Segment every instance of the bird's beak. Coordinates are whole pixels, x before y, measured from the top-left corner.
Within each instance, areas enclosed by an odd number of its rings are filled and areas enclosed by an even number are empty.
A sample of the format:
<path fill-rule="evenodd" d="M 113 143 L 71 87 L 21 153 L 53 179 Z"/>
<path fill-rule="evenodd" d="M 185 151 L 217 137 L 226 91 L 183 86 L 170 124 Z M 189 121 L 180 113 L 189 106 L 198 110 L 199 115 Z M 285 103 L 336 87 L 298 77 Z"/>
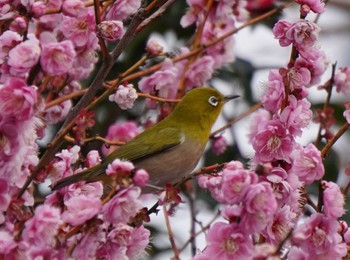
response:
<path fill-rule="evenodd" d="M 230 100 L 240 97 L 239 95 L 227 95 L 229 96 L 224 96 L 224 101 L 225 103 Z"/>

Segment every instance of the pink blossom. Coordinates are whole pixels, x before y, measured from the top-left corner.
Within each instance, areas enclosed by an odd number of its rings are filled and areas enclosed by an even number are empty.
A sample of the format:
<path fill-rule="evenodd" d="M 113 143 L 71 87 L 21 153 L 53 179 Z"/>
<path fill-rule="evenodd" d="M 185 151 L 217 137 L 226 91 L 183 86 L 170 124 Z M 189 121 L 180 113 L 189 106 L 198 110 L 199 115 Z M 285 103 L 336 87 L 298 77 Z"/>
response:
<path fill-rule="evenodd" d="M 133 169 L 135 169 L 135 167 L 132 163 L 128 161 L 124 161 L 117 158 L 118 159 L 113 160 L 113 162 L 107 166 L 106 173 L 108 175 L 117 175 L 130 174 Z"/>
<path fill-rule="evenodd" d="M 66 100 L 57 105 L 55 105 L 46 109 L 44 114 L 46 122 L 49 124 L 55 124 L 64 120 L 69 112 L 72 106 L 72 101 L 70 100 Z"/>
<path fill-rule="evenodd" d="M 87 155 L 85 161 L 85 165 L 89 168 L 94 166 L 100 163 L 101 161 L 101 159 L 98 151 L 96 150 L 90 150 Z"/>
<path fill-rule="evenodd" d="M 285 47 L 289 45 L 293 42 L 292 40 L 287 38 L 286 35 L 287 31 L 291 28 L 292 25 L 293 24 L 289 22 L 284 20 L 280 20 L 274 25 L 273 30 L 273 31 L 275 38 L 279 40 L 280 46 Z"/>
<path fill-rule="evenodd" d="M 21 35 L 16 32 L 12 32 L 14 31 L 6 30 L 8 31 L 4 31 L 0 36 L 0 64 L 3 64 L 5 61 L 5 57 L 7 57 L 9 53 L 9 51 L 15 47 L 15 46 L 21 42 Z"/>
<path fill-rule="evenodd" d="M 75 17 L 64 16 L 63 20 L 60 24 L 60 29 L 65 37 L 73 43 L 75 47 L 83 47 L 87 45 L 91 37 L 96 37 L 95 30 L 96 25 L 95 22 L 95 17 L 92 12 L 88 12 L 83 15 L 79 17 L 75 18 Z"/>
<path fill-rule="evenodd" d="M 243 206 L 242 210 L 240 226 L 249 233 L 251 234 L 262 231 L 266 226 L 267 224 L 271 222 L 275 213 L 277 209 L 277 202 L 274 195 L 270 184 L 266 182 L 260 182 L 260 183 L 249 185 L 243 199 Z"/>
<path fill-rule="evenodd" d="M 97 249 L 101 246 L 101 243 L 105 243 L 106 241 L 106 225 L 102 224 L 103 225 L 96 225 L 93 229 L 89 229 L 88 231 L 83 234 L 79 242 L 75 247 L 74 252 L 73 250 L 72 257 L 75 259 L 95 259 L 96 257 L 96 253 Z"/>
<path fill-rule="evenodd" d="M 318 38 L 320 30 L 321 30 L 319 26 L 316 24 L 312 22 L 302 19 L 301 19 L 294 23 L 293 23 L 291 27 L 287 30 L 286 34 L 286 38 L 292 41 L 298 49 L 303 48 L 303 49 L 307 48 L 307 49 L 314 46 Z"/>
<path fill-rule="evenodd" d="M 336 91 L 345 95 L 350 94 L 350 68 L 348 67 L 341 67 L 337 72 L 334 77 L 334 84 L 336 87 Z"/>
<path fill-rule="evenodd" d="M 294 173 L 299 177 L 301 181 L 307 183 L 305 184 L 310 184 L 316 180 L 318 180 L 322 178 L 324 174 L 324 168 L 321 155 L 319 150 L 312 144 L 308 144 L 305 148 L 301 148 L 297 149 L 293 152 L 293 161 L 292 165 L 291 172 Z"/>
<path fill-rule="evenodd" d="M 24 33 L 24 32 L 27 28 L 28 25 L 26 20 L 22 17 L 16 17 L 11 23 L 9 27 L 10 30 L 17 32 Z"/>
<path fill-rule="evenodd" d="M 269 162 L 273 160 L 283 160 L 290 163 L 290 155 L 295 145 L 295 142 L 293 138 L 287 131 L 283 125 L 279 120 L 274 119 L 267 122 L 260 127 L 257 135 L 253 138 L 252 143 L 254 150 L 256 151 L 255 156 L 255 160 L 262 163 Z"/>
<path fill-rule="evenodd" d="M 102 22 L 98 24 L 98 30 L 99 36 L 108 41 L 114 41 L 118 40 L 122 37 L 124 33 L 123 26 L 123 22 L 114 20 L 111 20 L 107 21 L 102 21 Z"/>
<path fill-rule="evenodd" d="M 264 237 L 266 241 L 274 245 L 278 245 L 282 240 L 286 238 L 288 234 L 291 230 L 294 227 L 297 215 L 292 211 L 289 205 L 285 205 L 281 208 L 278 208 L 276 212 L 271 220 L 267 225 L 266 229 L 263 232 Z"/>
<path fill-rule="evenodd" d="M 344 111 L 343 115 L 347 122 L 350 124 L 350 102 L 346 102 L 345 105 L 346 110 Z"/>
<path fill-rule="evenodd" d="M 111 223 L 128 222 L 129 218 L 135 216 L 138 211 L 143 207 L 143 205 L 139 198 L 141 194 L 141 189 L 138 187 L 131 187 L 125 189 L 121 191 L 103 206 L 102 211 L 105 220 Z"/>
<path fill-rule="evenodd" d="M 189 26 L 194 23 L 201 23 L 199 22 L 203 21 L 204 15 L 203 17 L 203 12 L 205 9 L 205 1 L 201 0 L 188 0 L 187 3 L 189 6 L 189 7 L 186 13 L 181 19 L 180 23 L 183 28 L 185 28 Z"/>
<path fill-rule="evenodd" d="M 276 0 L 248 0 L 247 3 L 247 9 L 250 11 L 259 11 L 257 12 L 268 9 Z"/>
<path fill-rule="evenodd" d="M 24 241 L 25 241 L 33 246 L 54 246 L 56 242 L 55 236 L 56 236 L 59 227 L 62 222 L 59 209 L 48 205 L 39 205 L 35 210 L 35 214 L 33 218 L 25 222 L 25 227 L 23 231 L 22 237 Z"/>
<path fill-rule="evenodd" d="M 62 4 L 62 13 L 65 15 L 73 17 L 79 17 L 85 14 L 86 12 L 86 8 L 82 0 L 64 0 Z"/>
<path fill-rule="evenodd" d="M 288 80 L 290 91 L 292 92 L 297 89 L 299 89 L 302 87 L 306 86 L 310 83 L 311 79 L 311 73 L 307 68 L 303 67 L 298 68 L 294 67 L 290 68 L 292 69 L 287 70 L 286 75 L 287 80 Z"/>
<path fill-rule="evenodd" d="M 54 180 L 63 178 L 61 177 L 66 177 L 72 175 L 73 173 L 71 166 L 77 162 L 79 158 L 80 147 L 76 145 L 68 149 L 63 149 L 61 152 L 56 154 L 56 156 L 59 160 L 53 164 L 52 171 L 52 176 Z"/>
<path fill-rule="evenodd" d="M 66 40 L 61 42 L 55 43 L 50 43 L 43 46 L 41 58 L 41 65 L 44 71 L 50 75 L 54 76 L 63 74 L 68 72 L 72 67 L 76 53 L 72 44 L 71 41 Z"/>
<path fill-rule="evenodd" d="M 152 38 L 147 42 L 146 49 L 146 51 L 150 54 L 155 56 L 160 54 L 162 53 L 164 48 L 156 39 Z"/>
<path fill-rule="evenodd" d="M 14 48 L 9 51 L 8 65 L 12 67 L 10 70 L 12 75 L 22 75 L 27 72 L 36 65 L 39 59 L 41 51 L 38 39 L 32 34 L 28 34 L 28 40 L 18 44 Z"/>
<path fill-rule="evenodd" d="M 90 196 L 81 195 L 79 196 L 71 197 L 70 199 L 64 202 L 66 209 L 62 215 L 62 220 L 69 224 L 73 226 L 77 226 L 82 224 L 86 221 L 92 218 L 98 214 L 102 206 L 101 199 Z"/>
<path fill-rule="evenodd" d="M 221 190 L 226 203 L 231 204 L 235 203 L 239 203 L 243 198 L 249 186 L 257 182 L 258 178 L 256 174 L 250 171 L 242 169 L 232 170 L 225 168 L 222 173 L 222 178 L 223 176 Z"/>
<path fill-rule="evenodd" d="M 139 0 L 116 0 L 118 1 L 114 1 L 114 2 L 106 11 L 105 19 L 108 20 L 123 20 L 129 16 L 137 12 L 141 5 L 141 1 Z"/>
<path fill-rule="evenodd" d="M 325 3 L 321 0 L 295 0 L 295 2 L 301 5 L 307 5 L 309 9 L 310 9 L 315 13 L 323 13 L 325 10 Z"/>
<path fill-rule="evenodd" d="M 302 132 L 302 129 L 308 126 L 311 121 L 312 117 L 311 104 L 308 100 L 304 99 L 300 100 L 297 100 L 295 96 L 291 95 L 289 97 L 289 106 L 285 107 L 280 116 L 280 121 L 285 124 L 291 134 L 297 136 L 301 136 Z"/>
<path fill-rule="evenodd" d="M 339 186 L 336 183 L 332 182 L 322 181 L 322 186 L 324 187 L 323 196 L 323 204 L 324 206 L 323 211 L 325 215 L 325 216 L 336 219 L 341 217 L 341 216 L 345 214 L 344 205 L 345 204 L 344 197 L 341 191 Z"/>
<path fill-rule="evenodd" d="M 268 80 L 265 84 L 266 91 L 260 98 L 262 102 L 265 109 L 274 113 L 280 109 L 283 99 L 284 101 L 285 95 L 285 91 L 282 77 L 277 70 L 271 70 L 269 73 Z"/>
<path fill-rule="evenodd" d="M 113 142 L 117 142 L 115 141 L 122 142 L 127 142 L 129 141 L 139 134 L 139 131 L 137 126 L 135 122 L 129 121 L 125 121 L 127 122 L 112 124 L 108 129 L 108 130 L 107 134 L 105 138 L 110 141 Z M 103 154 L 106 155 L 112 152 L 117 149 L 118 149 L 118 146 L 113 146 L 108 148 L 108 149 L 104 146 L 103 145 L 102 150 Z"/>
<path fill-rule="evenodd" d="M 118 223 L 107 235 L 105 243 L 101 245 L 96 254 L 98 259 L 138 259 L 140 255 L 145 249 L 149 242 L 150 232 L 142 226 L 138 227 L 132 227 L 126 224 Z"/>
<path fill-rule="evenodd" d="M 293 234 L 293 242 L 297 245 L 303 250 L 308 253 L 315 256 L 315 258 L 330 259 L 329 256 L 335 259 L 339 259 L 345 256 L 347 252 L 345 243 L 342 243 L 342 239 L 337 230 L 339 225 L 336 219 L 326 217 L 322 214 L 318 213 L 314 213 L 302 224 L 298 226 Z"/>
<path fill-rule="evenodd" d="M 264 124 L 271 119 L 271 115 L 267 110 L 263 109 L 258 109 L 252 116 L 250 130 L 249 134 L 248 132 L 248 136 L 250 143 L 251 143 L 253 139 L 256 135 L 258 132 L 259 127 Z"/>
<path fill-rule="evenodd" d="M 148 183 L 149 179 L 149 174 L 143 169 L 141 169 L 136 171 L 133 177 L 133 181 L 135 185 L 142 187 L 143 187 Z"/>
<path fill-rule="evenodd" d="M 189 67 L 186 71 L 185 76 L 187 80 L 187 83 L 186 81 L 188 87 L 198 87 L 202 85 L 208 80 L 211 78 L 214 71 L 214 60 L 211 56 L 207 55 L 206 55 L 195 60 Z"/>
<path fill-rule="evenodd" d="M 165 59 L 165 60 L 160 70 L 157 71 L 150 76 L 144 77 L 140 80 L 138 86 L 141 91 L 147 93 L 152 93 L 154 92 L 158 94 L 158 96 L 165 98 L 175 98 L 177 91 L 177 89 L 174 84 L 178 76 L 179 71 L 177 67 L 172 63 L 170 59 Z"/>
<path fill-rule="evenodd" d="M 212 149 L 212 150 L 215 155 L 219 155 L 223 153 L 224 153 L 227 148 L 227 141 L 225 137 L 221 135 L 218 136 L 213 138 Z"/>
<path fill-rule="evenodd" d="M 310 48 L 312 49 L 308 49 L 307 53 L 303 53 L 303 56 L 299 56 L 296 60 L 294 66 L 297 69 L 302 68 L 306 68 L 310 71 L 311 75 L 311 79 L 309 85 L 319 83 L 320 81 L 321 75 L 323 74 L 327 67 L 329 62 L 328 61 L 324 52 L 316 48 Z"/>
<path fill-rule="evenodd" d="M 7 116 L 16 118 L 18 120 L 26 120 L 31 119 L 34 115 L 36 111 L 36 103 L 38 98 L 36 90 L 34 86 L 27 86 L 25 82 L 19 79 L 13 78 L 6 82 L 4 86 L 0 90 L 0 113 Z"/>
<path fill-rule="evenodd" d="M 217 222 L 210 228 L 206 236 L 207 246 L 202 253 L 202 257 L 205 256 L 209 259 L 235 259 L 239 260 L 250 259 L 253 253 L 253 246 L 251 237 L 239 228 L 238 224 L 232 223 L 233 224 L 228 224 L 221 222 Z M 193 259 L 204 259 L 202 258 L 195 258 Z"/>
<path fill-rule="evenodd" d="M 8 232 L 4 230 L 0 230 L 0 254 L 4 255 L 8 255 L 11 251 L 12 250 L 17 247 L 17 244 L 13 236 Z"/>
<path fill-rule="evenodd" d="M 120 85 L 119 86 L 116 91 L 115 94 L 110 95 L 109 97 L 109 101 L 113 101 L 118 104 L 119 107 L 124 110 L 132 108 L 134 103 L 138 96 L 137 93 L 132 84 L 127 84 L 126 86 Z"/>

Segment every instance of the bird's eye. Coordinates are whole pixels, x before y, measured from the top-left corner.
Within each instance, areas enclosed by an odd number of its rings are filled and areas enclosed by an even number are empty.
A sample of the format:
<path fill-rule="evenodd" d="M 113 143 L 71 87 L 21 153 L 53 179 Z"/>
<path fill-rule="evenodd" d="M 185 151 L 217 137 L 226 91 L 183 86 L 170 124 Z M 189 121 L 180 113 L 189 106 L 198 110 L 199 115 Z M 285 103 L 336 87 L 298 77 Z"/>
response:
<path fill-rule="evenodd" d="M 216 107 L 218 105 L 219 101 L 217 97 L 213 96 L 211 96 L 208 100 L 208 101 L 212 106 Z"/>

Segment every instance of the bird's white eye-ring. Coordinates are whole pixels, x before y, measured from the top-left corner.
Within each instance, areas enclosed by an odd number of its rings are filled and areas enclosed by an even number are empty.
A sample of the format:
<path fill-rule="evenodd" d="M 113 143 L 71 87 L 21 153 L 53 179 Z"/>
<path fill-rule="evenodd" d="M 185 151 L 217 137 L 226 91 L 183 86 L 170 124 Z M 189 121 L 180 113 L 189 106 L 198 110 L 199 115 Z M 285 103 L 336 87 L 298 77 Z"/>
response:
<path fill-rule="evenodd" d="M 208 101 L 212 106 L 216 107 L 218 105 L 219 101 L 217 97 L 213 96 L 211 96 L 208 100 Z"/>

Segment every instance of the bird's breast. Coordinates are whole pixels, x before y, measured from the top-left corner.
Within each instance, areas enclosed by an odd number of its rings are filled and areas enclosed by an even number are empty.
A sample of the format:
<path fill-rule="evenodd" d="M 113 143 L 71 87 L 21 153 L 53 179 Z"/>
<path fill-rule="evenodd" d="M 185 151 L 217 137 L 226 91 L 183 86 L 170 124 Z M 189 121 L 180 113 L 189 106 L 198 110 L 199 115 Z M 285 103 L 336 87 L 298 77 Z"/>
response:
<path fill-rule="evenodd" d="M 154 156 L 151 156 L 142 160 L 135 162 L 136 167 L 141 169 L 145 169 L 150 175 L 150 179 L 149 184 L 160 187 L 164 187 L 166 183 L 173 184 L 181 180 L 184 176 L 188 174 L 194 169 L 201 157 L 204 150 L 206 144 L 201 144 L 195 141 L 185 139 L 182 143 L 176 146 Z"/>

